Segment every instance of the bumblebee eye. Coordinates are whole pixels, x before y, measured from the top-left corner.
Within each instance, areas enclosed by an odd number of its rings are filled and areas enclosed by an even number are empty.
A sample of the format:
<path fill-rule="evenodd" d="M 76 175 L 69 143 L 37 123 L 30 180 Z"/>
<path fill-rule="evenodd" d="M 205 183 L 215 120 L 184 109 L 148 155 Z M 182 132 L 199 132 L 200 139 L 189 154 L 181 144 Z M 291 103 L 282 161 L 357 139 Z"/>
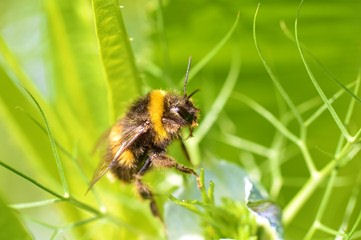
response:
<path fill-rule="evenodd" d="M 194 118 L 193 114 L 189 113 L 185 108 L 180 107 L 179 109 L 178 107 L 178 112 L 181 117 L 186 121 L 190 123 L 192 122 Z"/>

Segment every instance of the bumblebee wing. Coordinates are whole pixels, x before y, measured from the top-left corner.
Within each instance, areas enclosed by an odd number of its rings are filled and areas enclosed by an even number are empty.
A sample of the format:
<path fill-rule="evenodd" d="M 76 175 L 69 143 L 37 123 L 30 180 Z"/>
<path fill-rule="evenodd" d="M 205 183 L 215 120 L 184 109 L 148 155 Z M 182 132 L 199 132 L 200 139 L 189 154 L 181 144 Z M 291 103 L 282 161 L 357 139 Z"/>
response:
<path fill-rule="evenodd" d="M 102 134 L 98 139 L 93 147 L 92 151 L 91 152 L 92 156 L 93 155 L 100 149 L 103 148 L 103 147 L 106 143 L 107 138 L 108 138 L 111 131 L 111 128 L 108 129 L 102 133 Z"/>
<path fill-rule="evenodd" d="M 118 149 L 114 156 L 110 161 L 106 159 L 101 160 L 101 161 L 95 172 L 91 181 L 88 188 L 87 192 L 91 189 L 96 182 L 108 172 L 111 168 L 115 166 L 120 156 L 124 151 L 128 149 L 131 144 L 135 142 L 138 138 L 140 136 L 146 132 L 147 132 L 149 128 L 149 124 L 145 123 L 145 124 L 132 128 L 125 132 L 119 141 L 121 142 L 121 144 Z"/>

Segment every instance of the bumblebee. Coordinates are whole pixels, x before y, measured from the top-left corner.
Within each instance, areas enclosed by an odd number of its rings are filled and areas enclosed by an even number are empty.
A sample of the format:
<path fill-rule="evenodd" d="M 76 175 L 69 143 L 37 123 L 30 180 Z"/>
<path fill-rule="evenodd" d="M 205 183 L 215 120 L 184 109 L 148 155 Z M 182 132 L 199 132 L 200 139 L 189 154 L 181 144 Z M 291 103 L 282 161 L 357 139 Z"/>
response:
<path fill-rule="evenodd" d="M 142 181 L 142 176 L 153 167 L 174 168 L 178 171 L 198 177 L 197 173 L 192 169 L 179 164 L 166 153 L 167 146 L 174 140 L 181 139 L 182 149 L 185 150 L 181 135 L 181 129 L 185 127 L 189 128 L 191 137 L 193 129 L 198 125 L 198 118 L 199 110 L 192 102 L 191 97 L 198 91 L 197 89 L 187 96 L 186 89 L 191 62 L 191 58 L 189 58 L 183 90 L 183 95 L 178 94 L 161 90 L 154 90 L 150 92 L 145 96 L 140 98 L 132 104 L 126 115 L 113 125 L 107 135 L 106 140 L 107 146 L 105 155 L 98 166 L 90 183 L 89 189 L 103 176 L 108 172 L 113 173 L 117 178 L 126 183 L 134 182 L 137 190 L 141 198 L 150 200 L 150 208 L 154 216 L 160 217 L 153 195 L 149 188 Z"/>

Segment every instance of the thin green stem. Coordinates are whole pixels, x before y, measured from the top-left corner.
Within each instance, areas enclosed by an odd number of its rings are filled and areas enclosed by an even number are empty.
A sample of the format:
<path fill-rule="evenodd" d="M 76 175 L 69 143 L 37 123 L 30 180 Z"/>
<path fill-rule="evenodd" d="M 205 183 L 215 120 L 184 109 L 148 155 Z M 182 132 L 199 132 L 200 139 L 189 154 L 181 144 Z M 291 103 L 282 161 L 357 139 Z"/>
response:
<path fill-rule="evenodd" d="M 254 16 L 253 23 L 253 38 L 254 42 L 258 55 L 262 62 L 265 68 L 273 83 L 277 89 L 284 100 L 290 108 L 299 124 L 302 129 L 303 125 L 303 120 L 300 114 L 295 105 L 276 77 L 264 58 L 257 41 L 256 30 L 256 22 L 260 5 L 260 3 L 258 3 Z"/>
<path fill-rule="evenodd" d="M 347 235 L 347 239 L 351 239 L 356 230 L 359 225 L 361 221 L 361 212 L 359 212 L 359 214 L 354 224 L 351 229 Z"/>
<path fill-rule="evenodd" d="M 281 172 L 281 161 L 280 163 L 282 149 L 284 142 L 285 139 L 283 135 L 278 132 L 276 132 L 272 145 L 271 149 L 273 154 L 268 155 L 269 162 L 269 166 L 271 170 L 272 184 L 271 183 L 270 194 L 272 198 L 273 199 L 277 199 L 278 196 L 280 191 L 283 184 L 283 180 Z"/>
<path fill-rule="evenodd" d="M 297 145 L 299 144 L 299 138 L 287 129 L 285 125 L 279 121 L 276 117 L 262 106 L 255 101 L 248 97 L 242 94 L 237 93 L 233 95 L 234 98 L 244 103 L 250 107 L 252 109 L 259 114 L 269 122 L 277 129 L 286 137 L 291 141 Z"/>
<path fill-rule="evenodd" d="M 316 175 L 317 175 L 317 170 L 315 166 L 311 156 L 307 147 L 305 143 L 305 140 L 300 139 L 295 135 L 287 129 L 287 127 L 274 116 L 274 115 L 264 108 L 259 104 L 253 100 L 241 94 L 237 94 L 233 96 L 239 100 L 243 102 L 266 119 L 267 120 L 286 137 L 294 143 L 299 147 L 305 159 L 305 161 L 311 175 L 311 176 Z"/>
<path fill-rule="evenodd" d="M 359 102 L 361 102 L 361 98 L 360 98 L 354 93 L 350 90 L 348 86 L 346 86 L 333 75 L 324 65 L 302 42 L 300 44 L 301 46 L 305 51 L 314 61 L 316 63 L 319 65 L 326 75 L 338 85 L 351 96 L 356 100 Z M 293 42 L 295 42 L 295 38 L 293 37 L 291 32 L 288 28 L 284 21 L 280 21 L 280 27 L 285 36 Z"/>
<path fill-rule="evenodd" d="M 355 99 L 353 98 L 352 98 L 348 107 L 344 122 L 346 126 L 349 124 L 353 113 L 355 103 Z M 337 154 L 341 149 L 341 148 L 344 143 L 344 139 L 341 134 L 341 136 L 339 138 L 336 149 L 335 153 Z M 355 96 L 358 92 L 360 87 L 361 73 L 359 73 L 356 81 L 356 85 L 354 91 Z"/>
<path fill-rule="evenodd" d="M 267 158 L 269 165 L 271 177 L 270 196 L 272 200 L 276 200 L 283 185 L 283 180 L 281 170 L 281 160 L 283 152 L 283 148 L 286 141 L 285 137 L 280 132 L 276 131 L 272 141 L 271 147 L 272 153 Z M 277 104 L 279 110 L 280 120 L 286 127 L 287 125 L 286 119 L 282 116 L 284 116 L 287 110 L 287 106 L 279 92 L 276 92 L 276 96 Z"/>
<path fill-rule="evenodd" d="M 49 240 L 53 240 L 57 238 L 56 237 L 58 236 L 59 231 L 58 230 L 54 230 Z"/>
<path fill-rule="evenodd" d="M 29 90 L 33 93 L 42 104 L 46 102 L 45 101 L 33 83 L 33 82 L 25 72 L 23 68 L 13 52 L 10 49 L 6 43 L 3 37 L 0 35 L 0 53 L 3 57 L 4 58 L 4 62 L 7 66 L 7 67 L 14 75 L 25 88 Z"/>
<path fill-rule="evenodd" d="M 185 143 L 190 154 L 190 156 L 194 165 L 198 165 L 200 162 L 200 155 L 199 144 L 214 124 L 218 117 L 224 106 L 228 100 L 234 88 L 238 78 L 241 66 L 240 60 L 238 55 L 235 55 L 231 65 L 229 73 L 222 88 L 207 114 L 196 131 L 195 136 L 187 141 Z"/>
<path fill-rule="evenodd" d="M 312 235 L 313 236 L 317 229 L 316 226 L 316 222 L 313 222 L 311 226 L 308 230 L 304 238 L 302 239 L 305 240 L 311 239 Z"/>
<path fill-rule="evenodd" d="M 66 225 L 59 228 L 59 229 L 63 230 L 62 231 L 71 229 L 77 227 L 87 224 L 100 219 L 104 217 L 105 216 L 96 216 L 86 219 L 76 222 L 69 224 Z"/>
<path fill-rule="evenodd" d="M 0 162 L 0 166 L 1 166 L 12 172 L 17 175 L 33 184 L 39 188 L 52 195 L 63 201 L 68 201 L 80 208 L 97 215 L 102 215 L 101 211 L 98 210 L 92 207 L 91 206 L 79 201 L 76 199 L 72 197 L 65 197 L 59 194 L 45 186 L 28 176 L 11 167 L 5 163 L 1 161 Z"/>
<path fill-rule="evenodd" d="M 308 127 L 310 125 L 326 110 L 327 110 L 327 106 L 325 103 L 320 107 L 305 121 L 305 125 Z M 338 91 L 330 98 L 328 100 L 329 103 L 332 104 L 340 97 L 346 92 L 342 89 L 341 89 Z M 358 83 L 355 81 L 347 85 L 348 87 L 352 87 Z"/>
<path fill-rule="evenodd" d="M 319 186 L 326 176 L 327 172 L 322 173 L 324 174 L 319 174 L 319 178 L 310 177 L 307 181 L 299 191 L 294 197 L 286 206 L 284 209 L 283 217 L 283 221 L 286 226 L 290 223 L 301 208 L 313 193 L 318 186 Z"/>
<path fill-rule="evenodd" d="M 58 148 L 66 157 L 70 159 L 77 168 L 84 183 L 87 185 L 89 184 L 89 180 L 83 170 L 75 154 L 72 154 L 67 150 L 54 138 L 55 143 Z M 20 110 L 24 113 L 26 114 L 24 115 L 30 119 L 30 120 L 46 134 L 47 132 L 46 128 L 38 121 L 36 119 L 23 109 L 21 108 L 17 108 Z M 103 207 L 103 205 L 99 197 L 96 193 L 93 187 L 91 190 L 98 204 L 102 207 Z"/>
<path fill-rule="evenodd" d="M 234 58 L 231 65 L 229 73 L 223 85 L 223 86 L 207 114 L 206 115 L 200 125 L 196 131 L 195 136 L 191 139 L 192 143 L 199 143 L 205 136 L 208 132 L 211 127 L 213 126 L 224 106 L 228 100 L 236 84 L 240 71 L 241 67 L 241 63 L 238 54 Z"/>
<path fill-rule="evenodd" d="M 253 154 L 247 151 L 241 151 L 239 157 L 239 161 L 248 173 L 252 176 L 257 180 L 260 180 L 261 174 L 262 171 L 256 162 L 254 157 Z M 267 168 L 268 169 L 269 169 L 268 165 Z M 265 161 L 264 163 L 266 163 Z"/>
<path fill-rule="evenodd" d="M 346 240 L 353 239 L 357 239 L 361 237 L 361 230 L 357 230 L 359 231 L 355 231 L 351 238 L 346 238 Z"/>
<path fill-rule="evenodd" d="M 316 175 L 308 179 L 308 180 L 293 198 L 287 205 L 284 209 L 283 220 L 284 224 L 287 225 L 292 221 L 295 216 L 310 197 L 316 189 L 331 172 L 334 168 L 338 167 L 341 161 L 349 154 L 352 149 L 353 145 L 359 138 L 361 134 L 361 128 L 352 139 L 352 142 L 347 142 L 341 151 L 337 154 L 333 160 L 329 163 Z"/>
<path fill-rule="evenodd" d="M 319 98 L 315 97 L 315 98 L 310 99 L 298 105 L 297 106 L 298 111 L 302 114 L 307 112 L 319 105 L 320 105 L 321 101 Z M 294 118 L 294 114 L 292 112 L 288 111 L 281 116 L 285 123 L 286 124 L 290 123 Z"/>
<path fill-rule="evenodd" d="M 314 164 L 314 162 L 308 148 L 306 144 L 306 137 L 304 134 L 303 137 L 305 139 L 301 139 L 301 140 L 298 145 L 304 158 L 305 162 L 310 173 L 311 177 L 315 176 L 318 174 L 318 170 L 316 168 Z"/>
<path fill-rule="evenodd" d="M 319 94 L 321 98 L 327 106 L 327 108 L 335 122 L 345 138 L 350 142 L 352 138 L 340 119 L 332 106 L 329 102 L 328 99 L 314 76 L 305 58 L 299 41 L 298 30 L 298 21 L 300 13 L 301 8 L 303 3 L 303 0 L 301 0 L 300 4 L 297 11 L 297 16 L 295 20 L 295 37 L 297 48 L 299 52 L 301 58 L 309 77 L 315 88 Z"/>
<path fill-rule="evenodd" d="M 47 118 L 44 112 L 39 103 L 31 93 L 25 88 L 24 89 L 29 96 L 35 104 L 40 112 L 42 117 L 45 124 L 46 129 L 51 146 L 52 151 L 56 162 L 58 173 L 60 177 L 64 192 L 65 197 L 69 196 L 69 189 L 68 184 L 66 179 L 62 162 L 58 153 L 57 146 L 51 131 Z"/>
<path fill-rule="evenodd" d="M 332 172 L 329 180 L 324 194 L 322 198 L 321 203 L 318 209 L 316 216 L 316 221 L 321 221 L 322 219 L 322 217 L 326 209 L 328 203 L 330 199 L 330 195 L 331 195 L 334 184 L 337 174 L 337 170 L 334 169 Z"/>
<path fill-rule="evenodd" d="M 320 206 L 318 208 L 314 222 L 315 223 L 320 223 L 325 210 L 328 203 L 330 199 L 330 195 L 332 191 L 333 186 L 337 175 L 337 171 L 335 170 L 333 170 L 331 174 L 330 179 L 327 184 L 327 186 L 324 194 L 322 198 Z M 307 233 L 304 239 L 305 240 L 311 239 L 312 238 L 314 233 L 315 233 L 316 227 L 318 225 L 313 224 Z"/>
<path fill-rule="evenodd" d="M 5 163 L 1 161 L 0 162 L 0 166 L 1 166 L 5 168 L 19 176 L 25 179 L 35 185 L 39 188 L 60 199 L 64 199 L 65 198 L 61 195 L 55 192 L 41 184 L 35 180 L 29 177 L 22 173 L 11 167 Z"/>
<path fill-rule="evenodd" d="M 272 149 L 270 149 L 264 146 L 246 139 L 236 136 L 228 134 L 225 134 L 221 139 L 223 142 L 239 149 L 241 149 L 261 156 L 268 157 L 273 153 Z"/>
<path fill-rule="evenodd" d="M 51 204 L 63 201 L 64 200 L 56 198 L 54 199 L 49 199 L 38 201 L 23 203 L 19 203 L 8 205 L 12 208 L 17 209 L 24 209 L 38 207 L 46 206 Z"/>
<path fill-rule="evenodd" d="M 358 180 L 356 185 L 354 187 L 350 198 L 347 204 L 343 220 L 341 225 L 339 228 L 339 232 L 343 231 L 344 232 L 348 228 L 349 222 L 353 213 L 357 203 L 358 197 L 360 190 L 361 178 L 361 174 L 359 174 Z M 341 240 L 341 238 L 337 238 L 334 240 Z M 356 233 L 352 235 L 355 236 Z"/>
<path fill-rule="evenodd" d="M 23 218 L 30 221 L 42 226 L 43 226 L 49 229 L 53 229 L 57 230 L 57 226 L 50 224 L 46 222 L 44 222 L 40 220 L 36 219 L 33 217 L 27 214 L 22 213 L 21 216 Z"/>
<path fill-rule="evenodd" d="M 1 166 L 17 175 L 33 184 L 39 188 L 52 195 L 63 201 L 66 201 L 72 204 L 77 207 L 95 215 L 97 217 L 105 217 L 112 222 L 118 226 L 126 227 L 128 229 L 133 232 L 138 233 L 139 233 L 139 231 L 133 227 L 121 221 L 116 217 L 111 214 L 107 214 L 83 202 L 82 202 L 71 196 L 67 197 L 65 197 L 57 193 L 43 185 L 38 182 L 30 177 L 20 172 L 1 161 L 0 162 L 0 166 Z"/>
<path fill-rule="evenodd" d="M 322 224 L 323 223 L 318 223 L 317 226 L 318 229 L 322 231 L 331 235 L 338 236 L 347 236 L 343 233 L 341 233 L 336 230 L 333 229 L 329 227 Z"/>

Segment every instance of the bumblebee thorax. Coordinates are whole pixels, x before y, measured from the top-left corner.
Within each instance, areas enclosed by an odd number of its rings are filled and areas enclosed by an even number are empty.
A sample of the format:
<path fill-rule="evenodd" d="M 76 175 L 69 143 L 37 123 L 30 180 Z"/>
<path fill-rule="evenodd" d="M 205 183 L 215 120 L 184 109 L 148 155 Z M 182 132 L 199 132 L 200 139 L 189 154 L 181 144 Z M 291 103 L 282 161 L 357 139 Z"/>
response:
<path fill-rule="evenodd" d="M 149 95 L 148 112 L 153 129 L 155 133 L 154 137 L 154 141 L 157 143 L 162 142 L 168 138 L 168 134 L 164 127 L 162 120 L 164 111 L 164 101 L 166 94 L 166 92 L 162 90 L 154 90 L 149 93 Z"/>

